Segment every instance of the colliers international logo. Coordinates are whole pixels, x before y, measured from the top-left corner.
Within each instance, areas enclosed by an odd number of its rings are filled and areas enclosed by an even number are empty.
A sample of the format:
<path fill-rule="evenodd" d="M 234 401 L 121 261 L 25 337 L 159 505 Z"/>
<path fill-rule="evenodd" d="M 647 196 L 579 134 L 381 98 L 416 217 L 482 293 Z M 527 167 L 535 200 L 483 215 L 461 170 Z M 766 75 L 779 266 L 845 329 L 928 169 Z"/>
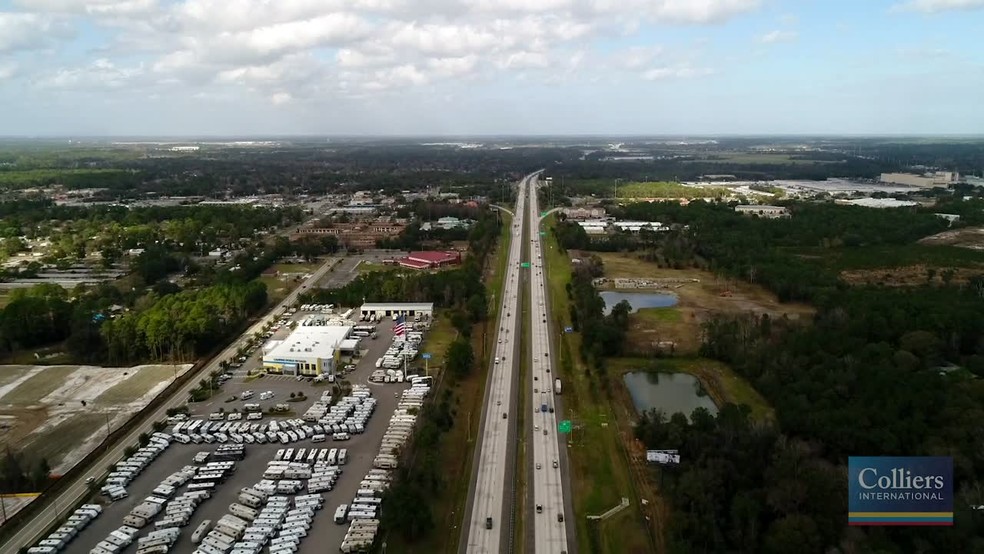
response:
<path fill-rule="evenodd" d="M 849 525 L 936 526 L 953 526 L 953 521 L 953 465 L 951 457 L 849 457 Z"/>

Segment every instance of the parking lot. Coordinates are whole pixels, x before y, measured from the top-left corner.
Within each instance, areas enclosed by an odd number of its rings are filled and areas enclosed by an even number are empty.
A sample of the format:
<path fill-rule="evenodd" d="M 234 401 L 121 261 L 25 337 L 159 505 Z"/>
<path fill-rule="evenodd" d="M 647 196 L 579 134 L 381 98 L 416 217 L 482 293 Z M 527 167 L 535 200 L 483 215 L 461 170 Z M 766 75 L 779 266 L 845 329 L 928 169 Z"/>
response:
<path fill-rule="evenodd" d="M 368 383 L 368 377 L 375 369 L 375 362 L 392 343 L 392 330 L 388 321 L 377 326 L 378 338 L 362 340 L 368 351 L 358 362 L 354 371 L 342 377 L 353 384 L 367 385 L 377 402 L 375 411 L 366 424 L 364 433 L 351 435 L 349 440 L 333 441 L 330 434 L 326 442 L 314 443 L 308 438 L 287 444 L 245 444 L 245 459 L 236 463 L 235 472 L 214 490 L 211 498 L 199 506 L 170 551 L 180 553 L 194 552 L 190 537 L 197 526 L 206 519 L 215 522 L 227 513 L 242 489 L 260 481 L 268 463 L 281 448 L 347 448 L 349 459 L 333 489 L 322 493 L 325 500 L 323 508 L 316 513 L 308 536 L 302 540 L 298 553 L 335 552 L 342 541 L 348 526 L 335 524 L 332 520 L 337 505 L 351 503 L 363 478 L 372 467 L 388 424 L 403 390 L 409 387 L 408 383 Z M 228 414 L 248 403 L 260 404 L 264 412 L 273 405 L 287 403 L 291 409 L 289 414 L 274 416 L 264 413 L 263 419 L 252 423 L 268 422 L 272 419 L 299 418 L 332 384 L 297 380 L 291 376 L 270 376 L 247 378 L 246 370 L 260 365 L 258 348 L 242 367 L 210 400 L 189 405 L 192 419 L 206 420 L 221 408 Z M 193 462 L 196 453 L 216 450 L 217 444 L 183 444 L 173 440 L 169 447 L 127 486 L 128 497 L 107 506 L 104 512 L 76 537 L 66 549 L 70 552 L 87 552 L 121 525 L 124 517 L 147 497 L 168 476 Z M 304 401 L 288 402 L 290 393 L 304 392 Z M 256 394 L 246 401 L 237 399 L 246 389 Z M 271 399 L 260 401 L 260 393 L 268 391 L 275 393 Z M 134 553 L 137 548 L 135 543 L 120 552 Z M 154 528 L 148 524 L 137 536 L 142 536 Z M 286 328 L 277 332 L 286 335 Z M 235 394 L 237 401 L 228 401 Z M 187 487 L 180 487 L 179 494 Z"/>

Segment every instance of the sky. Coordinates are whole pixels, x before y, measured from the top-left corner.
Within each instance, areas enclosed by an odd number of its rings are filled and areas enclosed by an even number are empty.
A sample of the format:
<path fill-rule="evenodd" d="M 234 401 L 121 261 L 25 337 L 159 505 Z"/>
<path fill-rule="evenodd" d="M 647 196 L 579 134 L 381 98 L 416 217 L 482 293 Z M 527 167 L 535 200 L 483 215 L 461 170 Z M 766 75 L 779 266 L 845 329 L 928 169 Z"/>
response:
<path fill-rule="evenodd" d="M 452 135 L 961 134 L 984 133 L 984 0 L 0 0 L 0 135 L 37 136 Z"/>

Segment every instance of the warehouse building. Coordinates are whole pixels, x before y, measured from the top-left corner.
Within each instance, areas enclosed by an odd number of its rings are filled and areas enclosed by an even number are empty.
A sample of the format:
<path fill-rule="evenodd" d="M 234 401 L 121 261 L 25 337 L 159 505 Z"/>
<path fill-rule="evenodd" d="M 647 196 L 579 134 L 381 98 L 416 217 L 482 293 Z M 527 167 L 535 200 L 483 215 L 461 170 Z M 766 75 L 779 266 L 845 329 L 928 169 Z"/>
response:
<path fill-rule="evenodd" d="M 461 254 L 457 252 L 433 251 L 418 251 L 416 252 L 411 252 L 405 257 L 396 260 L 400 266 L 415 269 L 431 269 L 461 263 Z"/>
<path fill-rule="evenodd" d="M 343 344 L 352 331 L 353 326 L 335 325 L 300 325 L 288 337 L 280 341 L 270 341 L 264 346 L 263 367 L 268 373 L 277 374 L 311 376 L 334 374 Z"/>
<path fill-rule="evenodd" d="M 380 319 L 386 317 L 392 317 L 400 314 L 412 317 L 419 316 L 423 318 L 429 318 L 433 316 L 434 308 L 434 303 L 365 303 L 360 309 L 360 313 L 363 320 L 373 315 Z"/>

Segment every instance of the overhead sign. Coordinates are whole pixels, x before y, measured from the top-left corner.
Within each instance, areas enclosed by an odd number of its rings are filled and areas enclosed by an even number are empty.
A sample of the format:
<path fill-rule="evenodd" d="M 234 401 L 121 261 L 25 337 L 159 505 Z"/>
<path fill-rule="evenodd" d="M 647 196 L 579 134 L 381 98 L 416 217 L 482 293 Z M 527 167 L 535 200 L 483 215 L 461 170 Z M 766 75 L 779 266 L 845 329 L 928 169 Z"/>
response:
<path fill-rule="evenodd" d="M 523 262 L 521 265 L 522 268 L 528 268 L 530 267 L 530 263 L 528 262 Z"/>
<path fill-rule="evenodd" d="M 541 236 L 545 236 L 545 231 L 540 231 L 539 234 Z"/>
<path fill-rule="evenodd" d="M 572 424 L 570 420 L 561 420 L 558 425 L 558 431 L 561 433 L 570 433 L 572 429 Z"/>
<path fill-rule="evenodd" d="M 571 327 L 565 327 L 564 331 L 566 332 L 564 333 L 570 333 L 574 332 L 574 329 Z"/>
<path fill-rule="evenodd" d="M 676 450 L 647 450 L 646 457 L 647 461 L 652 463 L 667 464 L 680 464 L 680 457 Z"/>
<path fill-rule="evenodd" d="M 427 360 L 431 359 L 432 355 L 429 353 L 423 353 L 422 355 L 422 359 Z"/>

